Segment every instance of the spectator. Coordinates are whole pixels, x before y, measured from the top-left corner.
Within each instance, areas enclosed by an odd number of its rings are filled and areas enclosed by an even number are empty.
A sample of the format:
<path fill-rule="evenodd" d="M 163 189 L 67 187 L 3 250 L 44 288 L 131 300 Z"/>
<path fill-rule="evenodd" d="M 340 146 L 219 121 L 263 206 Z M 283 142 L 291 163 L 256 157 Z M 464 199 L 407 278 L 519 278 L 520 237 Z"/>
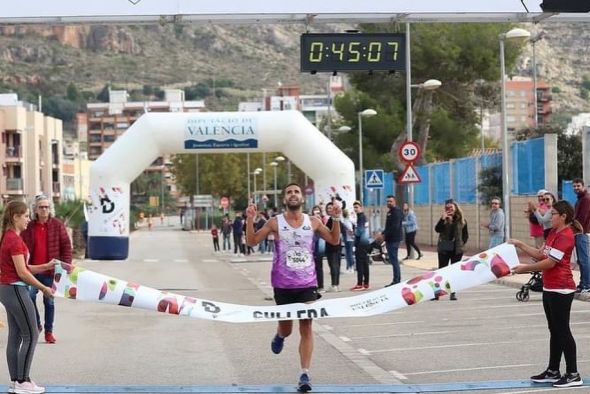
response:
<path fill-rule="evenodd" d="M 325 248 L 326 244 L 324 239 L 317 233 L 314 233 L 314 250 L 313 255 L 316 274 L 318 286 L 318 293 L 325 293 L 324 284 L 323 259 L 325 256 Z M 323 224 L 323 219 L 321 209 L 319 206 L 314 206 L 312 209 L 312 217 L 316 218 Z M 273 235 L 272 232 L 269 236 Z"/>
<path fill-rule="evenodd" d="M 416 245 L 415 240 L 418 228 L 416 216 L 413 210 L 410 209 L 408 204 L 404 203 L 402 207 L 403 209 L 403 218 L 402 225 L 404 229 L 406 246 L 407 250 L 407 255 L 404 260 L 410 259 L 411 253 L 411 249 L 414 248 L 418 254 L 417 261 L 423 256 L 418 246 Z"/>
<path fill-rule="evenodd" d="M 525 212 L 528 216 L 529 222 L 529 232 L 530 236 L 534 239 L 535 247 L 540 248 L 544 242 L 543 229 L 543 225 L 539 223 L 538 219 L 536 218 L 535 213 L 536 206 L 545 207 L 544 200 L 544 196 L 547 191 L 542 189 L 537 192 L 537 205 L 531 201 L 528 202 Z"/>
<path fill-rule="evenodd" d="M 480 226 L 489 230 L 489 243 L 488 250 L 503 243 L 504 241 L 505 217 L 503 209 L 501 208 L 500 197 L 493 197 L 491 200 L 491 209 L 488 224 L 482 223 Z"/>
<path fill-rule="evenodd" d="M 220 251 L 219 240 L 219 231 L 216 225 L 214 224 L 213 223 L 211 230 L 211 234 L 214 248 L 214 252 L 218 252 Z"/>
<path fill-rule="evenodd" d="M 590 195 L 585 188 L 584 181 L 580 178 L 575 178 L 572 183 L 574 191 L 578 197 L 575 206 L 575 210 L 574 219 L 580 223 L 583 231 L 575 235 L 575 245 L 578 264 L 580 272 L 580 282 L 577 287 L 577 292 L 584 293 L 590 292 L 590 258 L 589 241 L 588 237 L 590 232 Z"/>
<path fill-rule="evenodd" d="M 354 273 L 354 265 L 355 263 L 353 254 L 354 238 L 354 224 L 347 209 L 343 209 L 341 227 L 342 235 L 342 239 L 345 250 L 346 266 L 346 273 Z"/>
<path fill-rule="evenodd" d="M 331 287 L 328 291 L 336 292 L 340 292 L 339 285 L 340 274 L 341 258 L 341 244 L 339 241 L 337 245 L 329 243 L 326 244 L 326 256 L 329 267 L 331 280 Z M 334 202 L 329 202 L 326 206 L 326 212 L 329 218 L 325 225 L 331 231 L 334 225 L 332 216 L 332 212 L 334 208 Z"/>
<path fill-rule="evenodd" d="M 363 207 L 360 201 L 355 201 L 353 204 L 353 208 L 356 214 L 357 221 L 354 233 L 356 270 L 357 270 L 357 284 L 350 290 L 355 291 L 369 290 L 369 257 L 368 255 L 370 246 L 369 231 L 367 218 L 363 211 Z"/>
<path fill-rule="evenodd" d="M 223 251 L 227 251 L 230 252 L 231 250 L 231 243 L 230 239 L 232 232 L 232 223 L 230 219 L 228 214 L 227 214 L 223 217 L 222 222 L 221 229 L 223 240 Z"/>
<path fill-rule="evenodd" d="M 440 269 L 461 260 L 464 250 L 464 246 L 468 240 L 468 230 L 467 223 L 459 206 L 454 200 L 450 199 L 445 201 L 445 207 L 440 219 L 435 226 L 435 231 L 440 234 L 437 246 L 438 258 L 438 268 Z M 456 294 L 452 292 L 449 298 L 454 301 L 457 300 Z M 433 299 L 438 300 L 438 295 Z"/>
<path fill-rule="evenodd" d="M 401 273 L 400 264 L 398 258 L 398 253 L 399 245 L 402 239 L 402 228 L 403 214 L 400 208 L 396 204 L 396 200 L 393 195 L 389 195 L 386 200 L 387 206 L 389 210 L 387 214 L 385 228 L 382 234 L 385 240 L 388 257 L 393 269 L 393 278 L 391 283 L 385 286 L 387 287 L 401 282 Z"/>
<path fill-rule="evenodd" d="M 243 221 L 242 217 L 241 212 L 237 212 L 232 225 L 233 232 L 234 248 L 234 254 L 242 256 L 244 252 L 242 241 L 243 234 Z"/>
<path fill-rule="evenodd" d="M 44 195 L 37 195 L 34 200 L 32 210 L 34 214 L 33 219 L 27 228 L 22 233 L 22 237 L 31 254 L 30 259 L 30 265 L 44 265 L 56 259 L 72 265 L 72 245 L 64 224 L 51 214 L 51 206 L 49 198 Z M 46 331 L 44 336 L 47 343 L 55 343 L 56 339 L 53 332 L 55 309 L 53 297 L 43 296 L 44 310 L 44 322 L 42 326 L 36 303 L 36 299 L 38 291 L 37 287 L 32 287 L 29 292 L 34 305 L 37 321 L 37 326 L 40 333 L 43 327 Z M 52 288 L 54 277 L 54 268 L 38 272 L 35 277 L 38 281 L 48 287 Z"/>
<path fill-rule="evenodd" d="M 538 221 L 543 227 L 543 235 L 544 239 L 546 239 L 551 229 L 551 209 L 552 205 L 555 201 L 555 198 L 553 194 L 549 192 L 545 192 L 543 196 L 543 205 L 539 204 L 534 210 L 534 214 Z"/>
<path fill-rule="evenodd" d="M 574 234 L 582 231 L 581 224 L 574 220 L 574 209 L 567 201 L 557 201 L 550 210 L 552 227 L 543 247 L 538 249 L 532 247 L 519 240 L 510 240 L 510 242 L 535 260 L 533 264 L 519 264 L 512 271 L 518 274 L 537 271 L 543 271 L 543 305 L 550 333 L 550 352 L 548 366 L 542 373 L 531 377 L 532 382 L 545 383 L 553 383 L 554 388 L 581 386 L 583 382 L 577 369 L 577 354 L 576 343 L 570 329 L 570 316 L 571 306 L 574 298 L 575 286 L 570 264 L 570 260 L 575 244 Z M 566 374 L 561 375 L 559 371 L 562 353 L 565 359 L 566 367 Z"/>

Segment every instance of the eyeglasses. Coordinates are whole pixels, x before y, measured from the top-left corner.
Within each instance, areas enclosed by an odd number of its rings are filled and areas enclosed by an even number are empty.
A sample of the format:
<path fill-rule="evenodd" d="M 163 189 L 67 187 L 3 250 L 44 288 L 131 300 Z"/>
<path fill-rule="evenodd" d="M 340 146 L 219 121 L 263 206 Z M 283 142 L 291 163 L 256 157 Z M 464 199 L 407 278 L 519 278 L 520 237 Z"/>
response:
<path fill-rule="evenodd" d="M 561 215 L 559 214 L 561 213 L 557 212 L 552 211 L 551 214 L 552 215 Z"/>
<path fill-rule="evenodd" d="M 501 203 L 497 202 L 491 202 L 491 205 L 498 205 Z"/>
<path fill-rule="evenodd" d="M 543 198 L 543 200 L 547 202 L 551 202 L 553 200 L 550 198 Z"/>
<path fill-rule="evenodd" d="M 47 206 L 37 206 L 38 209 L 48 209 L 51 207 Z"/>

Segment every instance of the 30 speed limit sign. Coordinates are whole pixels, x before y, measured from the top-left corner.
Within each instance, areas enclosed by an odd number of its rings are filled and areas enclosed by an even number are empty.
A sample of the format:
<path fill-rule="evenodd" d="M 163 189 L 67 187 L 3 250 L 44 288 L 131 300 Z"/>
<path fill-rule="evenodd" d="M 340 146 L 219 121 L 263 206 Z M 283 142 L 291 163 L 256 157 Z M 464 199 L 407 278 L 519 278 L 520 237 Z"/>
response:
<path fill-rule="evenodd" d="M 399 156 L 403 162 L 404 161 L 410 163 L 417 161 L 420 156 L 420 148 L 418 144 L 412 141 L 405 141 L 400 147 L 399 152 Z"/>

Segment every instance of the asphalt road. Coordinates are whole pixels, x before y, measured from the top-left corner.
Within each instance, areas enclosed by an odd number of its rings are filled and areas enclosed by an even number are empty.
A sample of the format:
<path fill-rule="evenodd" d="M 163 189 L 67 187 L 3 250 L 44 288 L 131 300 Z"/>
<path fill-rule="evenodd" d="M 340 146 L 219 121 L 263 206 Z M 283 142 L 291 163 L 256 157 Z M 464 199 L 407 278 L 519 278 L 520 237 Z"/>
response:
<path fill-rule="evenodd" d="M 514 288 L 497 284 L 488 284 L 460 293 L 458 301 L 429 301 L 387 314 L 364 318 L 335 318 L 318 320 L 314 324 L 316 335 L 314 358 L 311 374 L 314 384 L 359 386 L 379 384 L 439 384 L 446 383 L 524 380 L 545 368 L 548 356 L 548 334 L 539 293 L 532 293 L 530 301 L 525 303 L 516 301 Z M 275 323 L 236 324 L 206 321 L 79 301 L 56 299 L 56 344 L 50 346 L 40 339 L 31 375 L 35 381 L 49 386 L 120 385 L 150 386 L 163 385 L 294 385 L 298 374 L 297 333 L 287 339 L 283 353 L 275 355 L 270 352 L 269 343 L 275 331 Z M 142 229 L 131 236 L 130 259 L 123 262 L 79 261 L 85 268 L 152 287 L 213 300 L 252 305 L 264 305 L 273 302 L 266 299 L 271 293 L 269 282 L 270 261 L 268 255 L 239 258 L 233 255 L 213 253 L 209 234 L 181 231 L 177 226 L 156 226 L 152 232 Z M 590 380 L 590 310 L 588 303 L 575 300 L 572 312 L 572 327 L 577 341 L 579 371 Z M 381 287 L 392 279 L 390 266 L 375 262 L 371 267 L 372 287 Z M 485 393 L 514 393 L 556 391 L 550 387 L 489 390 Z M 355 284 L 355 274 L 341 274 L 341 289 L 347 289 Z M 401 273 L 406 279 L 421 271 L 405 264 Z M 354 293 L 346 290 L 338 293 L 326 293 L 324 297 L 347 297 Z M 0 344 L 6 345 L 6 327 L 0 330 Z M 0 376 L 8 377 L 5 363 L 0 361 Z M 586 387 L 567 391 L 572 393 L 589 391 Z M 6 321 L 3 308 L 0 320 Z"/>

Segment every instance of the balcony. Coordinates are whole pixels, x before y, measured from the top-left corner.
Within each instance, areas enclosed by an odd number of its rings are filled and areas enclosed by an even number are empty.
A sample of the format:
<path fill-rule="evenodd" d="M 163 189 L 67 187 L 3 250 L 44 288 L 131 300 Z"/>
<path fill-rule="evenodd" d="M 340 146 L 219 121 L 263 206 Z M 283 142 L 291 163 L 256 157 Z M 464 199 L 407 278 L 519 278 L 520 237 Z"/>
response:
<path fill-rule="evenodd" d="M 22 193 L 23 191 L 23 179 L 21 178 L 7 178 L 6 185 L 7 192 L 12 193 L 18 192 Z"/>
<path fill-rule="evenodd" d="M 19 145 L 15 146 L 10 146 L 6 147 L 6 158 L 7 162 L 11 162 L 9 161 L 15 162 L 22 161 L 23 158 L 22 153 L 22 147 Z"/>

